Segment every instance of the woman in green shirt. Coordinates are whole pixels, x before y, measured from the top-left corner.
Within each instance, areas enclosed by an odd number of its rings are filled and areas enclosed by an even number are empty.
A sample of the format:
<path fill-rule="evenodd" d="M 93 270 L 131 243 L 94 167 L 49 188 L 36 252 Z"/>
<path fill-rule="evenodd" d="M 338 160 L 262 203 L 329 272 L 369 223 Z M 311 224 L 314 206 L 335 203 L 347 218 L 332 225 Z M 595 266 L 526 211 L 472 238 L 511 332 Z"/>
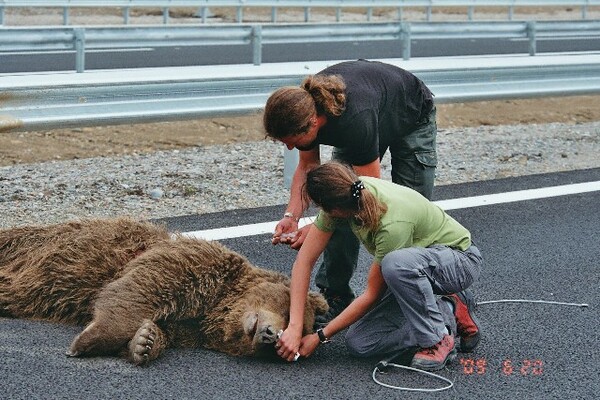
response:
<path fill-rule="evenodd" d="M 276 346 L 281 357 L 291 362 L 297 354 L 309 357 L 320 343 L 325 343 L 336 333 L 348 327 L 346 343 L 351 353 L 358 356 L 391 355 L 414 347 L 416 353 L 412 359 L 412 366 L 428 370 L 440 369 L 456 356 L 455 336 L 459 337 L 461 351 L 472 351 L 480 340 L 480 331 L 473 313 L 473 297 L 465 291 L 479 276 L 482 260 L 479 250 L 471 242 L 470 232 L 436 205 L 412 189 L 373 177 L 357 177 L 350 167 L 336 162 L 330 162 L 317 167 L 308 173 L 303 193 L 321 209 L 298 254 L 292 270 L 291 291 L 290 322 Z M 325 327 L 310 335 L 301 337 L 304 307 L 313 266 L 325 248 L 337 224 L 348 221 L 354 233 L 374 257 L 368 276 L 365 291 Z"/>

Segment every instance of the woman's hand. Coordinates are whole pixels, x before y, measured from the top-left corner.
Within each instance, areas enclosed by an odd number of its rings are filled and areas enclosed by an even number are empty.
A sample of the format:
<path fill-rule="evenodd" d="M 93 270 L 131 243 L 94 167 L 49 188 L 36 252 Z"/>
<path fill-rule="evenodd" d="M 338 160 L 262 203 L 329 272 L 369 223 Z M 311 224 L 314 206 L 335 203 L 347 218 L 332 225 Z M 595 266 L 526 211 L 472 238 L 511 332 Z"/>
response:
<path fill-rule="evenodd" d="M 289 243 L 291 248 L 298 251 L 304 242 L 312 225 L 313 224 L 309 224 L 296 231 L 294 236 Z"/>
<path fill-rule="evenodd" d="M 297 358 L 296 354 L 299 352 L 300 345 L 302 338 L 301 332 L 296 332 L 289 328 L 284 331 L 275 345 L 277 352 L 278 356 L 290 362 L 296 360 Z"/>
<path fill-rule="evenodd" d="M 318 335 L 315 333 L 304 336 L 302 339 L 300 347 L 299 352 L 302 357 L 309 357 L 316 349 L 319 346 L 320 342 Z"/>
<path fill-rule="evenodd" d="M 297 229 L 297 223 L 289 218 L 283 218 L 276 227 L 276 230 L 272 238 L 272 244 L 288 244 L 291 248 L 295 250 L 299 250 L 303 243 L 310 229 L 311 224 L 309 224 L 300 229 Z M 293 223 L 291 228 L 288 228 L 290 223 L 285 221 L 292 221 Z"/>

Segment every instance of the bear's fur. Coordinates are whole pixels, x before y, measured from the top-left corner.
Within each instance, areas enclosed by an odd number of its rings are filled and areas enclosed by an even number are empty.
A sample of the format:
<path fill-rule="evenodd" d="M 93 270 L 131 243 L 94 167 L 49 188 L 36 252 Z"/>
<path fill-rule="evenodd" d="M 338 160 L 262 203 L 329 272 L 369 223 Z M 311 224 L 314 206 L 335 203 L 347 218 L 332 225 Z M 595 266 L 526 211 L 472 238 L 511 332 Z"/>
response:
<path fill-rule="evenodd" d="M 95 219 L 48 226 L 31 226 L 0 230 L 0 316 L 43 320 L 88 326 L 73 340 L 67 355 L 78 356 L 121 354 L 136 364 L 144 364 L 158 357 L 166 347 L 203 347 L 238 356 L 249 356 L 274 354 L 273 344 L 279 331 L 287 326 L 289 309 L 289 279 L 283 274 L 253 266 L 247 259 L 216 242 L 188 238 L 181 235 L 172 236 L 161 226 L 125 218 Z M 311 292 L 307 301 L 303 333 L 311 332 L 315 315 L 327 312 L 327 303 L 321 295 Z"/>

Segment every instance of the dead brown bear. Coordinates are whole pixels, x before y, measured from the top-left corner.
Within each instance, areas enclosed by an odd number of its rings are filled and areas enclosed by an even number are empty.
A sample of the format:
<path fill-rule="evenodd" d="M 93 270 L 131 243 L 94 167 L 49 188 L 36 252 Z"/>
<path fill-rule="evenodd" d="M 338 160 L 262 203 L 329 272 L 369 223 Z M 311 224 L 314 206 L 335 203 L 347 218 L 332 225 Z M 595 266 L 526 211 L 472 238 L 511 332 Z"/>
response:
<path fill-rule="evenodd" d="M 43 320 L 88 326 L 74 340 L 67 354 L 73 356 L 86 356 L 119 354 L 138 364 L 144 364 L 158 357 L 166 347 L 203 347 L 241 356 L 274 354 L 273 345 L 278 331 L 287 325 L 289 304 L 289 280 L 285 275 L 253 266 L 247 259 L 218 243 L 177 235 L 173 237 L 162 227 L 149 223 L 120 218 L 116 219 L 98 219 L 47 226 L 15 228 L 0 230 L 0 316 Z M 307 303 L 304 324 L 305 334 L 312 330 L 315 314 L 325 313 L 328 305 L 321 295 L 312 292 Z"/>

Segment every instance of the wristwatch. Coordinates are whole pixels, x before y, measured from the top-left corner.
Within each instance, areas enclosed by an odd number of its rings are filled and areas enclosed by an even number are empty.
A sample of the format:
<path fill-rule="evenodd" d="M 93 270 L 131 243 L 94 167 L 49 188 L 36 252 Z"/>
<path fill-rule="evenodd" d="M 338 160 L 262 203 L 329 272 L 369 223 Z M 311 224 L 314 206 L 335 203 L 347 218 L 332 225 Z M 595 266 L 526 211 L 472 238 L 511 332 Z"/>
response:
<path fill-rule="evenodd" d="M 284 213 L 284 218 L 290 218 L 294 220 L 295 222 L 299 222 L 299 218 L 296 218 L 293 213 L 289 212 L 285 212 L 287 213 Z"/>
<path fill-rule="evenodd" d="M 321 328 L 316 331 L 316 332 L 319 338 L 320 343 L 325 344 L 331 342 L 331 341 L 324 333 L 322 328 Z"/>

